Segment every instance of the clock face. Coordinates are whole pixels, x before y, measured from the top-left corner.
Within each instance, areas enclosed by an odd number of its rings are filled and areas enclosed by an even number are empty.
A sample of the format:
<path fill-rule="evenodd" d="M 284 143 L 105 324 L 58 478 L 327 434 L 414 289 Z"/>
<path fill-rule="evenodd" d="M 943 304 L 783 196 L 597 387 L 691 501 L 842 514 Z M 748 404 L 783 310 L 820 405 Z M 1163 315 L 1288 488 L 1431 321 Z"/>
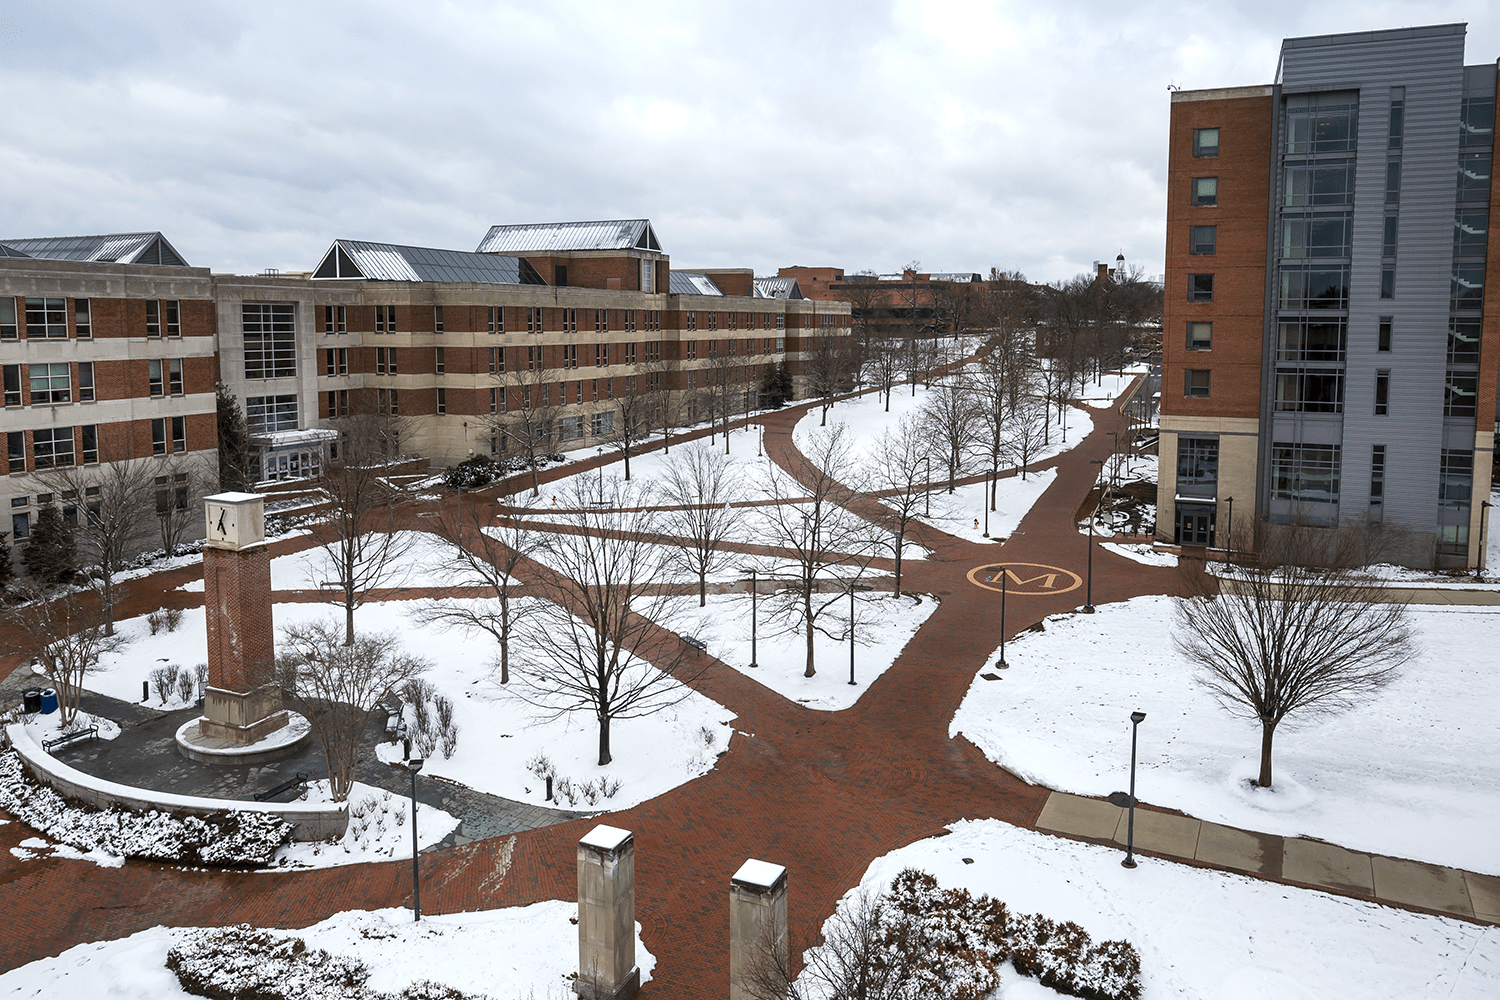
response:
<path fill-rule="evenodd" d="M 206 541 L 217 548 L 239 549 L 264 541 L 264 534 L 262 524 L 261 501 L 259 497 L 247 496 L 242 499 L 240 494 L 232 494 L 221 497 L 205 498 Z M 231 499 L 235 502 L 224 502 Z"/>

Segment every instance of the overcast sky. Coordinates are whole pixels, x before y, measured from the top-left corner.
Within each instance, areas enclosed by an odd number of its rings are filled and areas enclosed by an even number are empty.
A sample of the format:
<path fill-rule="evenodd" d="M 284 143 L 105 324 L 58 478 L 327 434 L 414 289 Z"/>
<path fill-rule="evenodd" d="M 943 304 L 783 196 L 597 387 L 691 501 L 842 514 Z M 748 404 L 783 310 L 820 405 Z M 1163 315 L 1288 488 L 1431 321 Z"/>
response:
<path fill-rule="evenodd" d="M 629 3 L 333 2 L 177 3 L 3 0 L 0 28 L 0 238 L 161 229 L 192 264 L 241 273 L 310 269 L 335 237 L 473 250 L 490 224 L 649 217 L 675 266 L 750 266 L 763 275 L 790 263 L 892 271 L 915 259 L 928 271 L 1021 270 L 1034 280 L 1062 280 L 1120 252 L 1155 275 L 1162 270 L 1168 84 L 1190 89 L 1271 83 L 1282 37 L 1468 20 L 1467 64 L 1500 57 L 1500 19 L 1488 3 L 1279 2 L 1141 3 Z"/>

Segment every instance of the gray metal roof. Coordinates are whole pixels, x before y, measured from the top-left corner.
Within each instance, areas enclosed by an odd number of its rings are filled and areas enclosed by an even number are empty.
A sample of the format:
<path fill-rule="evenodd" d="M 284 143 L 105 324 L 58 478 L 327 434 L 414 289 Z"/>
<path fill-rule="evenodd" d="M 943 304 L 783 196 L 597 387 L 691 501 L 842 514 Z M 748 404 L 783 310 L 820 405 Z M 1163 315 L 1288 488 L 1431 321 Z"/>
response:
<path fill-rule="evenodd" d="M 27 256 L 35 258 L 117 263 L 189 266 L 160 232 L 145 232 L 91 236 L 0 239 L 0 243 Z"/>
<path fill-rule="evenodd" d="M 701 272 L 680 271 L 674 270 L 670 272 L 670 293 L 680 295 L 698 295 L 723 296 L 724 293 L 708 274 Z"/>
<path fill-rule="evenodd" d="M 0 242 L 0 257 L 28 258 L 29 255 L 14 249 Z"/>
<path fill-rule="evenodd" d="M 312 274 L 315 279 L 345 279 L 385 281 L 504 284 L 546 284 L 527 262 L 518 258 L 462 251 L 428 248 L 340 239 L 335 241 Z"/>
<path fill-rule="evenodd" d="M 602 250 L 624 250 L 635 249 L 661 252 L 661 247 L 648 219 L 535 224 L 495 225 L 491 227 L 477 248 L 479 253 L 533 253 Z"/>
<path fill-rule="evenodd" d="M 755 279 L 753 297 L 787 300 L 799 300 L 804 298 L 796 279 L 788 277 L 766 277 Z"/>

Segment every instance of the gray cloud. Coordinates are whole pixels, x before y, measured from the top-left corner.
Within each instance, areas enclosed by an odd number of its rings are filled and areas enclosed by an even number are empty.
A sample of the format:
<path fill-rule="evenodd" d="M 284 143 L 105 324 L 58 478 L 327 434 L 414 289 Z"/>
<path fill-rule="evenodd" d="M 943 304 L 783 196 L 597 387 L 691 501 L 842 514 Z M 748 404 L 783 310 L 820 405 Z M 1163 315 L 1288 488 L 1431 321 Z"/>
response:
<path fill-rule="evenodd" d="M 10 2 L 0 15 L 7 56 L 0 71 L 0 233 L 22 236 L 161 228 L 192 262 L 240 272 L 309 268 L 336 236 L 472 249 L 490 223 L 650 216 L 678 266 L 752 266 L 761 274 L 792 263 L 892 270 L 915 258 L 938 270 L 1018 269 L 1045 281 L 1064 278 L 1116 253 L 1161 271 L 1169 82 L 1190 88 L 1270 82 L 1282 36 L 1468 19 L 1470 64 L 1500 56 L 1500 29 L 1492 12 L 1456 3 L 1276 3 L 722 5 L 718 4 L 260 3 L 253 5 Z"/>

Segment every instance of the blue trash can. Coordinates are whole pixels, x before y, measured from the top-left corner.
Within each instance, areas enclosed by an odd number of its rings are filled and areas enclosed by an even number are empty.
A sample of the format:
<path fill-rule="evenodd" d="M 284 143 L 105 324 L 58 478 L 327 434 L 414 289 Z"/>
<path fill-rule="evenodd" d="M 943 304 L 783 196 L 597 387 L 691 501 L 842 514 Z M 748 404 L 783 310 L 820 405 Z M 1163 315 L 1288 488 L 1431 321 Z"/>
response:
<path fill-rule="evenodd" d="M 58 701 L 55 689 L 51 688 L 46 688 L 41 691 L 40 700 L 40 710 L 42 714 L 50 714 L 58 710 Z"/>

